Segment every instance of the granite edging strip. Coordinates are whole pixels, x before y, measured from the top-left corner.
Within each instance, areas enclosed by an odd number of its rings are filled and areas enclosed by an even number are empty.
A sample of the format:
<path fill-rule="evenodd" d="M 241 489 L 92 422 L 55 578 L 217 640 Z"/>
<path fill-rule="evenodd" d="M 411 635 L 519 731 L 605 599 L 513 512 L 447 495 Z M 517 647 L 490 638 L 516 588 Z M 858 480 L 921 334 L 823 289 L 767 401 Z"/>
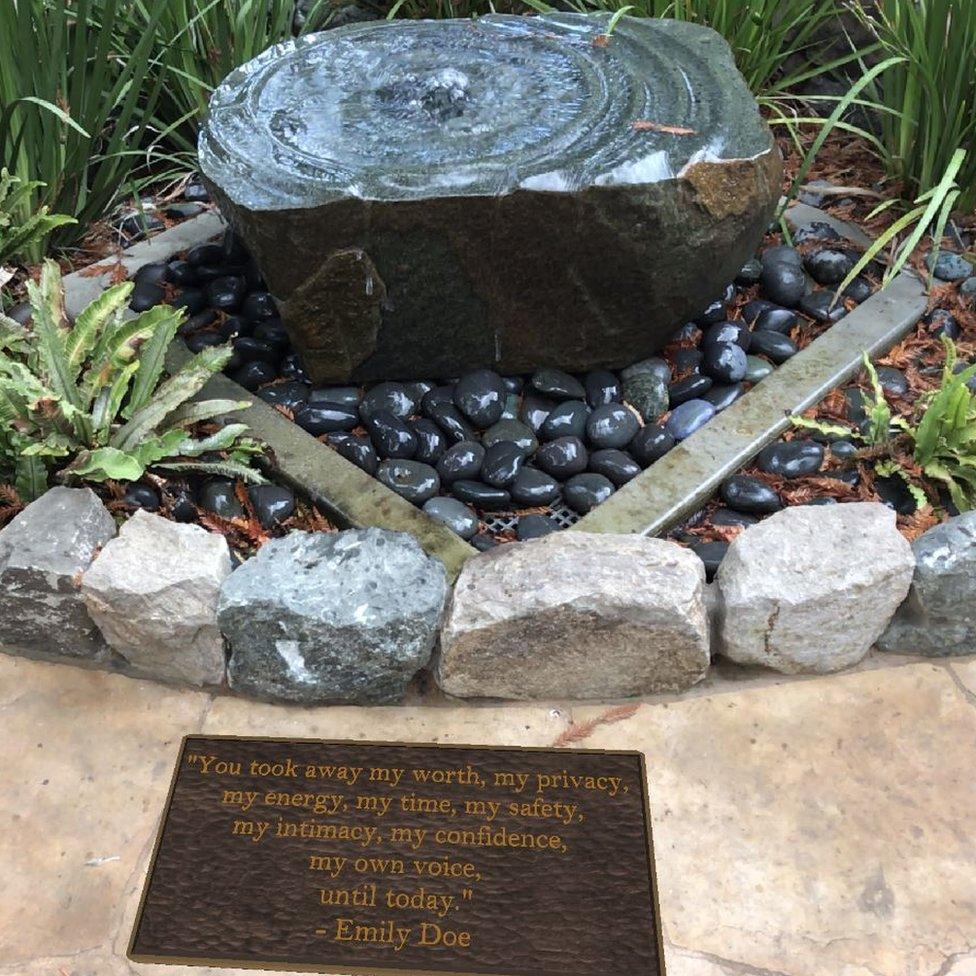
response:
<path fill-rule="evenodd" d="M 916 324 L 927 306 L 923 283 L 912 274 L 904 271 L 886 288 L 878 292 L 777 369 L 736 401 L 569 529 L 585 532 L 660 534 L 708 501 L 720 484 L 791 426 L 790 418 L 820 401 L 827 393 L 860 370 L 862 351 L 873 356 L 890 348 Z M 813 208 L 804 205 L 798 215 L 796 206 L 787 214 L 802 223 L 828 216 Z M 858 230 L 831 220 L 836 229 Z"/>

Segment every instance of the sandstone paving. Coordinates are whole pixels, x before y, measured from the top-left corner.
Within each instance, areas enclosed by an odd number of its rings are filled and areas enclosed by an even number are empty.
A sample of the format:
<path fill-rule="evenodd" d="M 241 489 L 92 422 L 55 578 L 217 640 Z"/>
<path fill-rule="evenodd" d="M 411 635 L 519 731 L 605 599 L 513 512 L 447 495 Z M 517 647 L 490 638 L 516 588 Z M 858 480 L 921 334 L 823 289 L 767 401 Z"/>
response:
<path fill-rule="evenodd" d="M 180 737 L 192 733 L 636 749 L 647 753 L 668 976 L 976 976 L 976 842 L 971 824 L 976 802 L 976 660 L 916 663 L 819 678 L 721 684 L 683 700 L 576 705 L 341 707 L 298 708 L 183 691 L 115 675 L 0 656 L 0 760 L 4 771 L 0 818 L 8 827 L 0 836 L 0 976 L 213 976 L 253 971 L 132 964 L 123 958 Z"/>

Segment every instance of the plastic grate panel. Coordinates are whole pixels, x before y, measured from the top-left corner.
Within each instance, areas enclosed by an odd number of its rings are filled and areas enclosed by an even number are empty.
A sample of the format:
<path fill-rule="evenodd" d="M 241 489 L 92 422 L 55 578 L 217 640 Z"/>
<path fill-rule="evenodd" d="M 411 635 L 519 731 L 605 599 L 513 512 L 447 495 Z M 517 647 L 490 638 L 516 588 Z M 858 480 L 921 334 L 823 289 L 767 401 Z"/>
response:
<path fill-rule="evenodd" d="M 497 534 L 515 530 L 520 516 L 519 513 L 500 512 L 502 513 L 482 513 L 482 520 L 490 533 Z M 576 523 L 582 517 L 562 503 L 548 507 L 546 514 L 560 529 L 568 528 Z"/>

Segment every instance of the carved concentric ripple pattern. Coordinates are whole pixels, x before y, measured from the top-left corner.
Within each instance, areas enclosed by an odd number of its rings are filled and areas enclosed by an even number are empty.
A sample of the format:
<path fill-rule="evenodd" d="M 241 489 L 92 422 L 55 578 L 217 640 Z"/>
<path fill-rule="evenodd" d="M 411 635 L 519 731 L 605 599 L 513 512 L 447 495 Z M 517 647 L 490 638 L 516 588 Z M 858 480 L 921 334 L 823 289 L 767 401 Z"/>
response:
<path fill-rule="evenodd" d="M 199 145 L 202 169 L 239 204 L 258 209 L 318 205 L 346 195 L 387 201 L 435 196 L 500 194 L 514 189 L 573 190 L 585 185 L 647 183 L 672 177 L 692 158 L 749 158 L 769 148 L 757 112 L 751 118 L 731 108 L 727 82 L 728 50 L 716 34 L 679 22 L 623 18 L 606 41 L 607 15 L 560 14 L 537 17 L 490 15 L 476 20 L 396 21 L 353 25 L 278 45 L 232 73 L 215 92 Z M 693 131 L 675 134 L 657 126 Z"/>

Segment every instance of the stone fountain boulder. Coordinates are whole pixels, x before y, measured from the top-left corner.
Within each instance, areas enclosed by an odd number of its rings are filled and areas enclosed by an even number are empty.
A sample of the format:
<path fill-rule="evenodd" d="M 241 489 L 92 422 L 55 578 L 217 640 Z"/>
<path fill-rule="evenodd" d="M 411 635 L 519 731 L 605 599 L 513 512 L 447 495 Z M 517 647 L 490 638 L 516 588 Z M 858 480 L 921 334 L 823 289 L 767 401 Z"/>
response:
<path fill-rule="evenodd" d="M 453 375 L 480 365 L 514 373 L 548 365 L 574 370 L 621 366 L 655 352 L 674 329 L 718 296 L 759 242 L 779 196 L 782 161 L 724 40 L 710 29 L 678 21 L 622 18 L 607 37 L 607 15 L 555 14 L 537 17 L 490 15 L 475 20 L 403 21 L 356 24 L 278 45 L 231 74 L 213 95 L 199 144 L 202 173 L 224 212 L 255 255 L 309 372 L 316 381 Z"/>

